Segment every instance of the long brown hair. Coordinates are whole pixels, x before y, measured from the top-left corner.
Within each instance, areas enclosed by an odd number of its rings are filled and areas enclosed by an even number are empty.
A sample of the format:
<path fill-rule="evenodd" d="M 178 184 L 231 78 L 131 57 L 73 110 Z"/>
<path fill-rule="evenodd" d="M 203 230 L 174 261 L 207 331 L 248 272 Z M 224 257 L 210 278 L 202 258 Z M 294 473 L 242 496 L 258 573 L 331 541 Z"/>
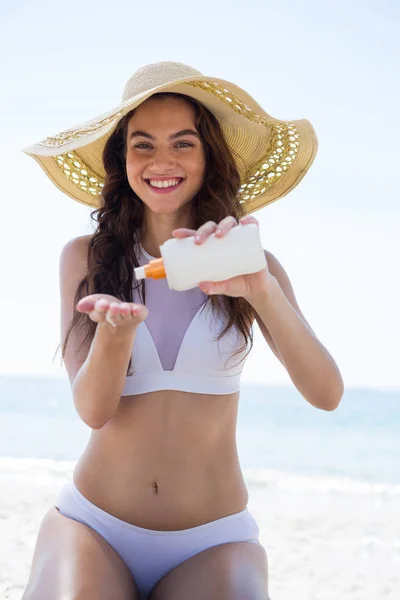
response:
<path fill-rule="evenodd" d="M 135 110 L 122 117 L 106 144 L 102 156 L 106 175 L 105 183 L 102 192 L 103 205 L 91 213 L 91 217 L 98 225 L 89 245 L 88 256 L 88 273 L 78 286 L 74 301 L 75 306 L 81 298 L 89 294 L 98 293 L 110 294 L 126 302 L 132 302 L 134 288 L 138 288 L 143 303 L 145 303 L 145 281 L 136 282 L 133 269 L 139 265 L 138 258 L 135 254 L 135 245 L 140 241 L 139 236 L 144 224 L 144 205 L 128 183 L 125 164 L 128 123 Z M 203 186 L 190 203 L 192 226 L 195 230 L 207 221 L 218 222 L 229 215 L 239 220 L 246 213 L 238 200 L 240 179 L 234 158 L 225 140 L 219 123 L 212 113 L 196 100 L 180 94 L 160 93 L 150 98 L 181 97 L 194 108 L 197 128 L 203 144 L 206 164 Z M 252 325 L 255 313 L 245 299 L 220 295 L 208 297 L 207 303 L 211 303 L 212 309 L 224 315 L 225 325 L 218 339 L 235 325 L 244 338 L 243 350 L 247 347 L 249 352 L 253 344 Z M 74 328 L 85 328 L 86 335 L 81 346 L 92 342 L 97 325 L 86 314 L 75 311 L 62 347 L 62 357 L 64 357 L 69 337 Z"/>

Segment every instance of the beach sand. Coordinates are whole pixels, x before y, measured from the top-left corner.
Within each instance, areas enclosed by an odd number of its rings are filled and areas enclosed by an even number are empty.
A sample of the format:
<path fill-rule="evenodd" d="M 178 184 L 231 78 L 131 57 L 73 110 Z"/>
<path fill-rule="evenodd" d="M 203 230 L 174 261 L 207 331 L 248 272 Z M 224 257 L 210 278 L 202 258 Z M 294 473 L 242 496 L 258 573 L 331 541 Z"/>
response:
<path fill-rule="evenodd" d="M 272 471 L 244 471 L 250 494 L 249 507 L 260 525 L 260 539 L 268 553 L 270 590 L 271 600 L 398 600 L 400 596 L 400 486 L 365 483 L 347 479 L 322 476 L 298 476 Z M 0 599 L 20 600 L 29 573 L 32 556 L 39 525 L 46 511 L 54 502 L 59 490 L 72 476 L 73 463 L 39 460 L 0 459 Z"/>

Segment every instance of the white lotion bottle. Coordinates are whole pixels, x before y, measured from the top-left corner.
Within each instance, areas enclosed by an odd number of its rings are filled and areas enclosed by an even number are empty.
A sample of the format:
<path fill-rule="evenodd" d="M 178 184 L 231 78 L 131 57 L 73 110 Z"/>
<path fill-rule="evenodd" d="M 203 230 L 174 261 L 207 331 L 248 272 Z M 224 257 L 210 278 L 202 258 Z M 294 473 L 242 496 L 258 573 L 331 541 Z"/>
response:
<path fill-rule="evenodd" d="M 226 280 L 239 275 L 250 274 L 260 271 L 266 267 L 266 258 L 261 243 L 258 226 L 254 224 L 240 224 L 231 229 L 226 235 L 220 238 L 212 234 L 200 245 L 194 244 L 194 236 L 180 239 L 176 238 L 170 239 L 160 246 L 161 258 L 152 260 L 146 265 L 134 269 L 136 279 L 151 278 L 157 279 L 166 277 L 169 288 L 178 291 L 184 291 L 194 288 L 201 282 L 205 281 L 214 282 Z"/>

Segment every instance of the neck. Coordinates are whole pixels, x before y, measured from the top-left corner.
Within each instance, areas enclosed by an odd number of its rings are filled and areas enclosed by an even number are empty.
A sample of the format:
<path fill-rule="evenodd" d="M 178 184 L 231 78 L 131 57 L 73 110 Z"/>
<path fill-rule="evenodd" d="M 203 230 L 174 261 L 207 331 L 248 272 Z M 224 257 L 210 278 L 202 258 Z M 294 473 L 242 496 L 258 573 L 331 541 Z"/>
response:
<path fill-rule="evenodd" d="M 185 210 L 185 214 L 170 213 L 172 214 L 156 214 L 150 211 L 145 212 L 144 224 L 140 238 L 142 246 L 147 253 L 157 258 L 161 256 L 160 247 L 164 242 L 173 237 L 171 232 L 175 229 L 182 227 L 190 227 L 190 217 L 189 210 Z"/>

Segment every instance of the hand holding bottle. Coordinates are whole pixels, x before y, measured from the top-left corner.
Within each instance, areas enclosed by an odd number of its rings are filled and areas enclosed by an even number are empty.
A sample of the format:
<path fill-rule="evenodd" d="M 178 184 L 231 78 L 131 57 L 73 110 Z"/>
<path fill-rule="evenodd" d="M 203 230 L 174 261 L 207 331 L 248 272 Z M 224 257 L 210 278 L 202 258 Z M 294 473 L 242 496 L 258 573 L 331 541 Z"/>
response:
<path fill-rule="evenodd" d="M 264 268 L 252 273 L 239 275 L 220 281 L 216 281 L 212 282 L 208 281 L 200 282 L 199 286 L 202 291 L 208 295 L 217 294 L 221 294 L 233 297 L 244 297 L 249 301 L 260 294 L 265 294 L 268 290 L 273 277 L 269 271 L 267 261 L 265 260 Z M 234 227 L 238 226 L 238 222 L 232 216 L 224 218 L 219 224 L 210 221 L 201 226 L 197 231 L 186 228 L 181 228 L 177 229 L 172 232 L 173 236 L 180 239 L 194 236 L 194 244 L 199 245 L 204 243 L 211 234 L 218 238 L 222 238 Z M 240 219 L 240 225 L 245 226 L 249 224 L 258 225 L 258 220 L 249 215 Z M 246 253 L 246 248 L 237 249 L 242 253 Z"/>
<path fill-rule="evenodd" d="M 257 221 L 252 216 L 241 219 L 239 224 L 233 217 L 227 217 L 218 224 L 210 221 L 201 226 L 198 230 L 183 228 L 172 230 L 173 239 L 169 239 L 160 246 L 161 258 L 151 260 L 149 264 L 134 269 L 136 279 L 150 278 L 158 279 L 167 277 L 169 288 L 178 291 L 184 291 L 199 286 L 208 294 L 222 294 L 234 297 L 242 296 L 247 299 L 267 287 L 268 280 L 272 279 L 269 272 L 265 252 L 262 248 Z"/>

